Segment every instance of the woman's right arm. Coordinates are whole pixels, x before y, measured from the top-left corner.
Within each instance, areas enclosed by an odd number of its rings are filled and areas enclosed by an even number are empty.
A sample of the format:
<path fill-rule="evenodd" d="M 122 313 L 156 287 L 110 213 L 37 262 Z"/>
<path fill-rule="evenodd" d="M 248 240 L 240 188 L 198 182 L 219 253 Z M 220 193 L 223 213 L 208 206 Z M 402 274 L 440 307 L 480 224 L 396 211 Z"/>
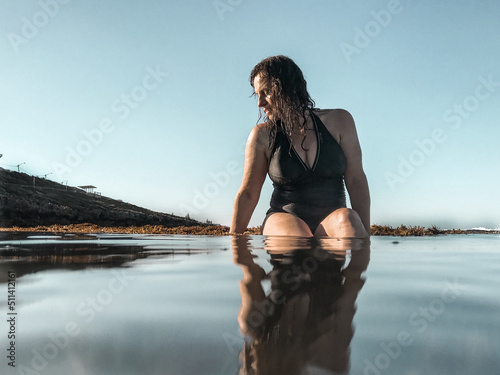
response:
<path fill-rule="evenodd" d="M 265 124 L 260 124 L 253 128 L 248 138 L 245 149 L 245 159 L 242 183 L 235 198 L 230 233 L 233 234 L 243 233 L 246 229 L 255 208 L 259 199 L 261 190 L 268 171 L 268 158 L 267 154 L 268 146 L 268 132 Z"/>

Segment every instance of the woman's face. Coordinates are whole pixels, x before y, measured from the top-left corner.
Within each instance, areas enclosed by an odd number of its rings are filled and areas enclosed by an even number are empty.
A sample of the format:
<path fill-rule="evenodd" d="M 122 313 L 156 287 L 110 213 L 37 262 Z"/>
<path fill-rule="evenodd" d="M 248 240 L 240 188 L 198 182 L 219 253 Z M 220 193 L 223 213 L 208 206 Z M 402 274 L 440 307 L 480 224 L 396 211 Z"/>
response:
<path fill-rule="evenodd" d="M 253 84 L 255 93 L 258 99 L 258 107 L 263 109 L 265 113 L 270 120 L 273 120 L 273 100 L 271 92 L 271 84 L 259 74 L 254 78 Z"/>

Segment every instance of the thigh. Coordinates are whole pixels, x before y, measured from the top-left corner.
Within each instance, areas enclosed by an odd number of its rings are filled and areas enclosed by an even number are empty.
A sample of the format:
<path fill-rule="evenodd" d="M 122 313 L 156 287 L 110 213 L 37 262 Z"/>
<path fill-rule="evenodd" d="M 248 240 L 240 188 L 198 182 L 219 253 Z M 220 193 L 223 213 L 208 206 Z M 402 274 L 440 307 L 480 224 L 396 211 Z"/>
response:
<path fill-rule="evenodd" d="M 296 216 L 292 214 L 283 212 L 277 212 L 269 214 L 265 219 L 262 230 L 262 235 L 268 235 L 272 236 L 276 235 L 295 236 L 308 237 L 312 237 L 313 235 L 309 227 L 303 220 Z"/>
<path fill-rule="evenodd" d="M 357 212 L 349 208 L 339 208 L 328 215 L 319 225 L 314 234 L 316 236 L 323 236 L 347 238 L 362 238 L 369 237 Z"/>

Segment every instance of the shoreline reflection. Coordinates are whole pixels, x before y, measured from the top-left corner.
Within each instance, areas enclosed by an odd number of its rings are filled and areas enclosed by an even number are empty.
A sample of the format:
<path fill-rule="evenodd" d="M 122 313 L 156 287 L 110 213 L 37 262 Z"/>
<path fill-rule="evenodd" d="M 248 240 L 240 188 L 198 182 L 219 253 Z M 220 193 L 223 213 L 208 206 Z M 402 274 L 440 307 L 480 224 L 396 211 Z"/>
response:
<path fill-rule="evenodd" d="M 125 235 L 116 234 L 75 236 L 66 233 L 64 237 L 30 235 L 22 237 L 17 233 L 17 238 L 4 241 L 0 241 L 0 284 L 7 282 L 6 271 L 15 271 L 18 279 L 26 275 L 34 274 L 47 271 L 82 271 L 90 269 L 105 269 L 130 267 L 136 261 L 148 258 L 176 259 L 192 255 L 210 253 L 218 249 L 195 241 L 189 240 L 185 237 L 178 238 L 171 236 Z"/>
<path fill-rule="evenodd" d="M 240 374 L 347 374 L 350 367 L 350 344 L 355 331 L 352 322 L 356 310 L 355 301 L 364 284 L 363 272 L 367 269 L 370 255 L 370 240 L 317 238 L 266 237 L 265 248 L 270 258 L 273 269 L 268 273 L 254 261 L 258 257 L 252 253 L 248 236 L 233 237 L 233 262 L 242 268 L 243 276 L 240 285 L 242 303 L 238 316 L 239 325 L 245 339 L 243 349 L 240 355 Z M 271 290 L 266 293 L 261 283 L 266 280 L 270 280 Z"/>

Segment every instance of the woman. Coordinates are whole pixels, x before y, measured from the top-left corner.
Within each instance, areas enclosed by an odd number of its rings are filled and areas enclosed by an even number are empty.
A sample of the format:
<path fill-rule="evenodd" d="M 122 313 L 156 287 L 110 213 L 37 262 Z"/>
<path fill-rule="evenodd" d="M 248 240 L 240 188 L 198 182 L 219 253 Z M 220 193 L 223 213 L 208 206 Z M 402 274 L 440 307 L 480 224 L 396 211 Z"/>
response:
<path fill-rule="evenodd" d="M 230 233 L 243 233 L 258 202 L 262 186 L 268 173 L 273 182 L 274 190 L 271 203 L 262 227 L 262 234 L 267 235 L 353 237 L 368 237 L 370 233 L 370 199 L 367 181 L 362 165 L 361 151 L 353 119 L 347 111 L 339 109 L 333 110 L 314 109 L 314 103 L 307 91 L 307 85 L 301 70 L 289 57 L 276 56 L 265 59 L 255 66 L 250 75 L 250 82 L 258 99 L 258 106 L 265 114 L 264 121 L 253 128 L 246 144 L 243 180 L 235 199 Z M 352 209 L 346 208 L 344 183 L 349 193 Z"/>

